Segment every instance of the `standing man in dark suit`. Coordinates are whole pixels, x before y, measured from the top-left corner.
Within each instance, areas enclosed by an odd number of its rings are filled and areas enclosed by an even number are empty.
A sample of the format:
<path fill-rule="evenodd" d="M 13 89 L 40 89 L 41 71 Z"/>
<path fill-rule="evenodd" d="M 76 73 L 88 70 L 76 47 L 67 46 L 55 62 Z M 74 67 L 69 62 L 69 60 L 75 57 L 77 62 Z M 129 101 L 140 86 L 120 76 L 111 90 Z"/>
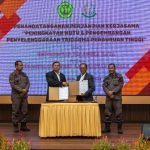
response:
<path fill-rule="evenodd" d="M 27 97 L 28 99 L 28 94 L 30 83 L 27 75 L 22 71 L 23 69 L 23 65 L 22 61 L 19 60 L 15 62 L 15 66 L 16 70 L 10 74 L 9 79 L 9 80 L 11 87 L 12 90 L 11 91 L 12 109 L 12 120 L 14 127 L 14 132 L 19 132 L 19 122 L 21 122 L 21 126 L 20 130 L 25 131 L 30 131 L 30 130 L 26 125 L 28 114 L 28 102 Z"/>
<path fill-rule="evenodd" d="M 50 72 L 46 73 L 46 78 L 48 86 L 48 88 L 51 87 L 59 87 L 68 86 L 68 82 L 67 84 L 65 75 L 60 72 L 61 65 L 60 62 L 56 61 L 52 63 L 52 69 L 54 69 Z M 46 101 L 48 101 L 48 96 L 49 98 L 48 94 L 48 90 L 47 89 L 47 94 Z"/>
<path fill-rule="evenodd" d="M 115 112 L 116 122 L 118 125 L 118 133 L 121 134 L 123 133 L 122 128 L 122 121 L 123 123 L 122 114 L 122 89 L 124 82 L 122 75 L 116 72 L 116 68 L 115 64 L 109 64 L 108 66 L 109 74 L 104 78 L 103 85 L 103 89 L 106 94 L 105 112 L 105 127 L 103 131 L 103 133 L 110 132 L 110 125 L 112 121 L 112 117 L 113 109 Z"/>
<path fill-rule="evenodd" d="M 81 64 L 80 65 L 80 70 L 81 74 L 78 76 L 77 77 L 77 81 L 88 80 L 88 89 L 85 93 L 81 93 L 81 95 L 79 96 L 77 96 L 77 100 L 80 101 L 93 101 L 93 97 L 92 93 L 95 91 L 95 87 L 94 80 L 93 76 L 88 73 L 87 72 L 87 64 L 83 63 Z"/>

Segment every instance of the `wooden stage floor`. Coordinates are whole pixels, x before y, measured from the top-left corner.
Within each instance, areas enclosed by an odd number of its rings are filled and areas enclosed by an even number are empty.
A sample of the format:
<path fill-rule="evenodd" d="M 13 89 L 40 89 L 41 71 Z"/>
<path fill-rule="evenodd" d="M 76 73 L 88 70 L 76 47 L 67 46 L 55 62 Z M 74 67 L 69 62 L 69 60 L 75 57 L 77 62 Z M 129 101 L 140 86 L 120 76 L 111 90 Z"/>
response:
<path fill-rule="evenodd" d="M 92 148 L 93 143 L 99 139 L 95 138 L 79 137 L 68 137 L 62 138 L 64 137 L 54 138 L 40 138 L 38 135 L 38 124 L 36 123 L 29 123 L 28 126 L 30 127 L 31 131 L 32 132 L 24 132 L 22 137 L 30 141 L 32 149 L 35 150 L 90 150 L 91 146 Z M 119 135 L 117 132 L 117 129 L 116 124 L 112 124 L 111 128 L 112 132 L 110 133 L 104 134 L 103 133 L 101 138 L 105 136 L 107 136 L 109 140 L 113 143 L 115 143 L 119 141 L 119 139 L 123 138 L 125 140 L 129 143 L 131 143 L 137 139 L 140 136 L 142 124 L 124 124 L 123 129 L 124 129 L 124 133 L 123 135 Z M 0 123 L 0 135 L 3 135 L 8 138 L 9 142 L 10 140 L 11 142 L 14 137 L 15 139 L 18 137 L 18 133 L 13 133 L 13 131 L 12 124 L 8 123 Z"/>

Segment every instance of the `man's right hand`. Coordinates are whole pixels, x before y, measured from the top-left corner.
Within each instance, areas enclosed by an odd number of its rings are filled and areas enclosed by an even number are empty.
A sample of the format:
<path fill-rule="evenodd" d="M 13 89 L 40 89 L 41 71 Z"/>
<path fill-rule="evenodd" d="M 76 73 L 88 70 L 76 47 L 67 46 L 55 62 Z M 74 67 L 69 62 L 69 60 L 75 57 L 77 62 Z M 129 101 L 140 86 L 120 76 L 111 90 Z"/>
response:
<path fill-rule="evenodd" d="M 26 89 L 22 89 L 22 93 L 25 94 L 27 93 L 27 90 Z"/>
<path fill-rule="evenodd" d="M 114 94 L 113 93 L 112 91 L 109 91 L 108 94 L 110 97 Z"/>
<path fill-rule="evenodd" d="M 112 99 L 116 96 L 113 95 L 111 95 L 110 98 Z"/>
<path fill-rule="evenodd" d="M 66 82 L 62 82 L 63 87 L 64 86 L 68 86 L 69 84 Z"/>
<path fill-rule="evenodd" d="M 81 96 L 85 96 L 85 94 L 83 93 L 81 93 Z"/>

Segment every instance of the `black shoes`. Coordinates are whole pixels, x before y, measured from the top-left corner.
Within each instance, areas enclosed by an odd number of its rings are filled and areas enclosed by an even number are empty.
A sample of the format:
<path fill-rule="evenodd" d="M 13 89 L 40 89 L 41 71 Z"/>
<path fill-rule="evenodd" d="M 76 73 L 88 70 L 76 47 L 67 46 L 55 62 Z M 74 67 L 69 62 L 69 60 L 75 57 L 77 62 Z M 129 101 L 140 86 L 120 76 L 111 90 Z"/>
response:
<path fill-rule="evenodd" d="M 111 132 L 110 125 L 110 123 L 106 123 L 105 126 L 105 127 L 102 131 L 102 133 L 107 133 Z"/>
<path fill-rule="evenodd" d="M 105 124 L 105 127 L 102 131 L 102 133 L 110 133 L 111 132 L 110 125 Z M 122 125 L 122 123 L 118 123 L 118 134 L 123 134 Z"/>
<path fill-rule="evenodd" d="M 108 133 L 112 131 L 110 130 L 112 129 L 108 128 L 105 127 L 102 131 L 102 133 Z"/>
<path fill-rule="evenodd" d="M 30 130 L 31 129 L 27 128 L 26 123 L 22 122 L 24 123 L 21 123 L 21 127 L 20 130 L 25 132 L 29 132 Z"/>
<path fill-rule="evenodd" d="M 118 134 L 123 134 L 122 125 L 122 123 L 118 123 Z"/>
<path fill-rule="evenodd" d="M 13 123 L 14 128 L 14 132 L 17 133 L 19 132 L 19 128 L 18 123 L 14 124 Z"/>
<path fill-rule="evenodd" d="M 123 134 L 123 130 L 122 129 L 118 129 L 118 134 Z"/>
<path fill-rule="evenodd" d="M 19 127 L 18 123 L 15 123 L 13 124 L 14 128 L 14 132 L 17 133 L 21 130 L 21 131 L 28 132 L 31 130 L 26 126 L 26 123 L 22 122 L 21 125 L 20 130 Z"/>

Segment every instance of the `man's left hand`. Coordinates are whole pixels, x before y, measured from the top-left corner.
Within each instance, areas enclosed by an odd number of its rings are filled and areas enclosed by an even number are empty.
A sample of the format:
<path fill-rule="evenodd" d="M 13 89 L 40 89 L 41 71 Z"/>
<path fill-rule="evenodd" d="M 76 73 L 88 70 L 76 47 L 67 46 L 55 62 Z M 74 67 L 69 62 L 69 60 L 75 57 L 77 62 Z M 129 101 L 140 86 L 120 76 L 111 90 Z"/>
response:
<path fill-rule="evenodd" d="M 85 93 L 81 93 L 81 96 L 85 96 Z"/>

